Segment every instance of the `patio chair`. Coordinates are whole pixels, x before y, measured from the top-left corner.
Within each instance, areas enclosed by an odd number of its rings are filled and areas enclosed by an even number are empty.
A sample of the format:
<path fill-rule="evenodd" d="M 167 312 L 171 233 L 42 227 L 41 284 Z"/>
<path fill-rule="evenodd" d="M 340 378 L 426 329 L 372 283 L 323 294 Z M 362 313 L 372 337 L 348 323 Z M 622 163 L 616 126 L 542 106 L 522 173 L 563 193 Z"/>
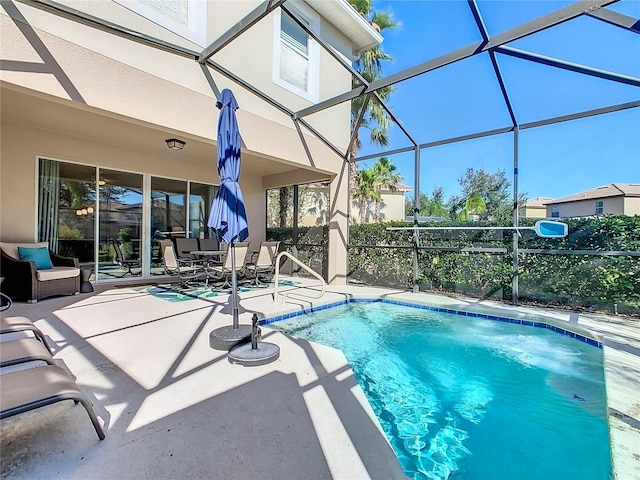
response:
<path fill-rule="evenodd" d="M 198 280 L 205 278 L 206 274 L 204 264 L 200 261 L 188 259 L 181 259 L 177 257 L 172 240 L 159 240 L 160 250 L 164 268 L 164 272 L 168 275 L 179 278 L 179 286 L 181 287 L 192 281 Z"/>
<path fill-rule="evenodd" d="M 34 337 L 42 343 L 46 347 L 48 351 L 52 351 L 42 331 L 35 326 L 28 318 L 24 317 L 15 316 L 13 317 L 0 317 L 0 334 L 6 334 L 20 332 L 25 332 L 29 331 L 33 333 Z"/>
<path fill-rule="evenodd" d="M 254 252 L 250 255 L 250 259 L 245 266 L 245 271 L 248 277 L 252 277 L 254 281 L 254 285 L 258 286 L 262 285 L 259 279 L 260 275 L 273 275 L 275 268 L 275 263 L 279 248 L 280 242 L 278 241 L 265 242 L 261 242 L 259 251 Z"/>
<path fill-rule="evenodd" d="M 221 246 L 216 238 L 202 238 L 198 240 L 199 244 L 199 250 L 222 250 Z"/>
<path fill-rule="evenodd" d="M 123 277 L 129 274 L 135 276 L 140 275 L 142 266 L 139 259 L 126 259 L 121 249 L 120 243 L 114 238 L 110 239 L 116 255 L 115 261 L 122 269 L 126 269 L 126 272 L 119 277 Z M 137 267 L 141 270 L 135 274 L 132 269 L 136 269 Z"/>
<path fill-rule="evenodd" d="M 52 296 L 61 295 L 74 295 L 80 292 L 80 275 L 79 262 L 77 258 L 65 257 L 59 255 L 48 249 L 48 242 L 28 243 L 16 243 L 0 242 L 0 271 L 4 280 L 2 284 L 2 292 L 13 300 L 25 300 L 30 303 L 35 303 L 39 300 Z M 30 257 L 22 257 L 23 253 L 29 252 Z M 24 252 L 19 251 L 24 248 Z"/>
<path fill-rule="evenodd" d="M 232 287 L 230 282 L 232 275 L 232 257 L 231 252 L 235 250 L 235 265 L 236 275 L 243 276 L 244 272 L 246 258 L 248 252 L 249 242 L 242 242 L 237 244 L 236 242 L 234 250 L 230 246 L 227 250 L 221 265 L 207 265 L 207 284 L 209 280 L 223 280 L 224 282 L 221 287 L 222 289 Z"/>
<path fill-rule="evenodd" d="M 89 400 L 78 388 L 74 380 L 70 378 L 65 370 L 55 365 L 48 365 L 41 367 L 26 369 L 6 374 L 0 376 L 0 420 L 9 417 L 65 400 L 72 400 L 76 403 L 82 403 L 90 418 L 100 440 L 105 439 L 105 434 L 100 424 Z"/>
<path fill-rule="evenodd" d="M 175 239 L 175 245 L 177 253 L 179 259 L 196 259 L 196 257 L 189 252 L 199 250 L 198 241 L 196 238 L 185 238 L 179 237 Z"/>

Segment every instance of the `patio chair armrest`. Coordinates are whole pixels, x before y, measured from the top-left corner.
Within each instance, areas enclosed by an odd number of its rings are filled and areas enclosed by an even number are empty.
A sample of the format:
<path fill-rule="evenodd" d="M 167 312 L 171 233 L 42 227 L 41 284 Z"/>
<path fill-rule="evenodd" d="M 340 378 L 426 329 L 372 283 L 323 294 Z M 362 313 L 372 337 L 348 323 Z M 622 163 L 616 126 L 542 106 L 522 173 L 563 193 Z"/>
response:
<path fill-rule="evenodd" d="M 249 260 L 245 263 L 245 266 L 250 265 L 255 265 L 257 261 L 257 258 L 260 252 L 258 251 L 253 251 L 255 252 L 250 252 L 248 256 Z"/>
<path fill-rule="evenodd" d="M 5 280 L 2 284 L 2 292 L 11 297 L 24 297 L 30 299 L 36 298 L 37 286 L 37 271 L 35 262 L 18 260 L 1 251 L 0 270 Z"/>
<path fill-rule="evenodd" d="M 3 277 L 7 277 L 7 282 L 10 279 L 14 281 L 27 280 L 36 277 L 37 271 L 36 265 L 34 261 L 25 261 L 16 259 L 2 252 L 1 253 L 1 261 L 0 266 Z"/>
<path fill-rule="evenodd" d="M 79 262 L 77 258 L 73 257 L 67 257 L 61 256 L 49 250 L 51 261 L 54 266 L 63 266 L 79 268 Z"/>

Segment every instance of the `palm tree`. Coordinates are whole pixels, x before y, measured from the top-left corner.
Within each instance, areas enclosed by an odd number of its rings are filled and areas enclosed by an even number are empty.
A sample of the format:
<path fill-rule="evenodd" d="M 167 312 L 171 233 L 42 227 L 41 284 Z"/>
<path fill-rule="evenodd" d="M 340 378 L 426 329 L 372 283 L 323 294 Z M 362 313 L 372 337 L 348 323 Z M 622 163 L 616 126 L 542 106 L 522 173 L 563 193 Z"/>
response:
<path fill-rule="evenodd" d="M 464 206 L 462 210 L 458 213 L 458 219 L 464 221 L 468 221 L 472 218 L 471 215 L 475 215 L 479 216 L 483 214 L 487 211 L 487 207 L 485 202 L 479 194 L 474 193 L 467 198 L 464 202 Z"/>
<path fill-rule="evenodd" d="M 403 176 L 396 172 L 397 168 L 388 157 L 382 157 L 373 165 L 374 181 L 374 189 L 377 194 L 377 198 L 374 198 L 375 202 L 375 210 L 374 219 L 380 222 L 381 198 L 382 190 L 396 190 L 396 184 L 403 180 Z"/>
<path fill-rule="evenodd" d="M 375 186 L 375 174 L 373 168 L 365 168 L 356 172 L 356 186 L 352 192 L 353 198 L 359 202 L 359 214 L 360 222 L 364 223 L 366 219 L 366 205 L 369 200 L 375 200 L 379 198 L 379 192 L 376 191 Z"/>
<path fill-rule="evenodd" d="M 352 100 L 351 111 L 351 132 L 356 131 L 356 137 L 348 154 L 349 158 L 355 158 L 362 145 L 359 133 L 361 127 L 370 130 L 370 142 L 383 148 L 389 145 L 388 129 L 391 119 L 380 103 L 375 97 L 371 97 L 363 118 L 360 124 L 360 128 L 356 129 L 356 122 L 364 102 L 364 97 L 359 97 Z M 368 83 L 382 77 L 382 66 L 384 61 L 392 61 L 392 57 L 385 53 L 380 46 L 375 46 L 362 52 L 354 63 L 354 67 Z M 349 0 L 350 4 L 366 19 L 380 31 L 393 28 L 399 25 L 389 12 L 373 11 L 373 0 Z M 356 187 L 356 177 L 357 167 L 356 163 L 351 163 L 349 171 L 349 182 L 351 190 Z M 393 91 L 393 87 L 389 86 L 376 91 L 385 102 Z M 360 83 L 354 78 L 354 88 Z"/>
<path fill-rule="evenodd" d="M 287 227 L 287 218 L 290 206 L 290 186 L 286 186 L 279 189 L 279 224 L 281 228 Z"/>

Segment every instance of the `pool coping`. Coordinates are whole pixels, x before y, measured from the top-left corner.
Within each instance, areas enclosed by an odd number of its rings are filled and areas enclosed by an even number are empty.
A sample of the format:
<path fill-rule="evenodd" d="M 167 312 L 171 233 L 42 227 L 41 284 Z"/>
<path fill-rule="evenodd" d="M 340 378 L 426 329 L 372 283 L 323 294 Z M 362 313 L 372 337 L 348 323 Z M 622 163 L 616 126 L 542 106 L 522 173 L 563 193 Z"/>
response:
<path fill-rule="evenodd" d="M 601 336 L 580 328 L 573 328 L 569 329 L 561 327 L 548 320 L 542 321 L 535 321 L 516 317 L 492 315 L 486 313 L 469 310 L 463 310 L 432 306 L 427 304 L 408 302 L 382 298 L 352 298 L 342 301 L 338 301 L 302 309 L 293 312 L 265 318 L 259 320 L 259 325 L 268 325 L 280 321 L 311 313 L 352 303 L 385 303 L 432 311 L 436 312 L 454 314 L 467 317 L 476 318 L 547 329 L 563 335 L 565 335 L 598 348 L 602 349 L 603 345 Z"/>

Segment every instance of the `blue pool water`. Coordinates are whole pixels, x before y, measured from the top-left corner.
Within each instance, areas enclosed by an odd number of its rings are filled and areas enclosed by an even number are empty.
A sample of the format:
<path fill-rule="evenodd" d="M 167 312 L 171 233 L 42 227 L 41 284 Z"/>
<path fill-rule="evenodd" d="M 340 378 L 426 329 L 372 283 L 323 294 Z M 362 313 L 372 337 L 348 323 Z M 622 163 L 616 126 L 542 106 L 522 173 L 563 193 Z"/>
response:
<path fill-rule="evenodd" d="M 298 337 L 341 349 L 347 358 L 407 475 L 417 479 L 461 479 L 522 480 L 545 479 L 582 480 L 611 478 L 610 451 L 606 411 L 602 349 L 548 330 L 379 302 L 371 303 L 353 303 L 273 323 L 272 327 Z"/>

